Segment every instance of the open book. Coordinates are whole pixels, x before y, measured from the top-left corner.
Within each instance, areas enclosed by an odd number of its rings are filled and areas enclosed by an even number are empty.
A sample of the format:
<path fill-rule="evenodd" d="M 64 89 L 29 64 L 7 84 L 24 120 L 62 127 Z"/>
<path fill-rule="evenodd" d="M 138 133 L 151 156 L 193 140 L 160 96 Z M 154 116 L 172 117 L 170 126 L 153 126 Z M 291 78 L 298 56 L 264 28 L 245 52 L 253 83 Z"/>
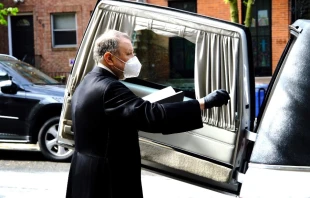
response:
<path fill-rule="evenodd" d="M 175 92 L 175 90 L 170 86 L 168 87 L 167 87 L 158 91 L 152 93 L 142 98 L 145 100 L 147 100 L 151 102 L 151 103 L 156 102 L 163 103 L 167 103 L 178 102 L 183 101 L 184 96 L 184 92 L 183 91 Z"/>

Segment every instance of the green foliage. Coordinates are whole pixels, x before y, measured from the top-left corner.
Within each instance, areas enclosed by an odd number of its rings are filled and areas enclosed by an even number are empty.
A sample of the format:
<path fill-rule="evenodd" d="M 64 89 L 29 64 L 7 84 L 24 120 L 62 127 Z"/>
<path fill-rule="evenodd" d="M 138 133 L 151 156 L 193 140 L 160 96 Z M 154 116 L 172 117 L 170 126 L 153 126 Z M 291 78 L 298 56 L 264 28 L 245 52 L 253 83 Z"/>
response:
<path fill-rule="evenodd" d="M 231 21 L 237 23 L 238 23 L 239 19 L 238 12 L 238 0 L 224 0 L 224 1 L 225 4 L 229 4 L 230 8 L 230 13 Z"/>
<path fill-rule="evenodd" d="M 230 9 L 231 21 L 234 22 L 238 23 L 238 18 L 239 18 L 238 14 L 238 10 L 237 1 L 239 0 L 224 0 L 225 3 L 230 5 Z M 250 27 L 252 19 L 251 15 L 252 11 L 252 5 L 253 5 L 255 0 L 246 0 L 242 2 L 246 5 L 246 14 L 244 23 L 246 27 Z"/>
<path fill-rule="evenodd" d="M 6 27 L 7 23 L 6 16 L 9 15 L 16 15 L 19 11 L 17 7 L 11 7 L 5 8 L 3 4 L 1 2 L 0 4 L 0 25 L 5 25 Z"/>
<path fill-rule="evenodd" d="M 252 6 L 254 5 L 254 1 L 256 0 L 248 0 L 245 2 L 243 3 L 246 3 L 246 8 L 247 6 L 245 19 L 244 23 L 246 27 L 250 27 L 252 22 Z"/>

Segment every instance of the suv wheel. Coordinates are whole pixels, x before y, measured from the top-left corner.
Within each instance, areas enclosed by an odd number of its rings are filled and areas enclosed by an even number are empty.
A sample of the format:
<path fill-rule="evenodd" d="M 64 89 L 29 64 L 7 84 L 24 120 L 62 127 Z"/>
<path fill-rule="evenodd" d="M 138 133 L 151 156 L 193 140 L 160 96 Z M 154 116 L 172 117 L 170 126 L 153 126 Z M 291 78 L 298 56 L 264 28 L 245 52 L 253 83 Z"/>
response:
<path fill-rule="evenodd" d="M 59 117 L 53 117 L 46 121 L 41 128 L 39 132 L 38 139 L 40 149 L 43 155 L 48 159 L 54 161 L 65 161 L 69 159 L 72 155 L 73 154 L 73 150 L 60 146 L 56 143 L 59 121 Z"/>

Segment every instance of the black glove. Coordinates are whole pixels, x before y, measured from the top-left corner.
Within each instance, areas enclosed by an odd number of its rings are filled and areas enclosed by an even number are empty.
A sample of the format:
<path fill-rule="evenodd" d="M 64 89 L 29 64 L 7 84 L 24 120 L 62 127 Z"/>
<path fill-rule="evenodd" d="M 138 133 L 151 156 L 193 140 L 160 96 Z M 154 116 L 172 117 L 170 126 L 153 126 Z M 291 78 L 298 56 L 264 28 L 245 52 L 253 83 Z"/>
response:
<path fill-rule="evenodd" d="M 230 97 L 226 90 L 220 89 L 212 92 L 206 96 L 204 98 L 205 110 L 206 108 L 219 107 L 225 104 L 226 106 Z"/>

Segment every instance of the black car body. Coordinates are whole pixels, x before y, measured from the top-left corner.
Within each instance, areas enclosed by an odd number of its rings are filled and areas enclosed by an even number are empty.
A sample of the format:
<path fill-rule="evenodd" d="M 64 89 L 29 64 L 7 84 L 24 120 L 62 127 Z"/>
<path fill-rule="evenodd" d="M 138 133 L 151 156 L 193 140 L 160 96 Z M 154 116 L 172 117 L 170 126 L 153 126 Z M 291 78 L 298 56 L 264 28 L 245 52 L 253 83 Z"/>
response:
<path fill-rule="evenodd" d="M 64 93 L 64 86 L 55 80 L 28 64 L 13 57 L 9 57 L 4 55 L 0 55 L 0 71 L 2 74 L 2 81 L 8 80 L 11 81 L 10 85 L 5 85 L 1 86 L 0 99 L 0 142 L 21 143 L 35 143 L 39 142 L 40 149 L 45 156 L 51 160 L 67 160 L 71 155 L 71 151 L 65 148 L 59 146 L 53 143 L 56 138 L 58 127 L 58 122 L 62 106 Z"/>
<path fill-rule="evenodd" d="M 231 99 L 227 106 L 204 111 L 202 115 L 204 122 L 203 128 L 178 134 L 167 135 L 139 132 L 141 154 L 143 167 L 176 178 L 237 197 L 310 197 L 310 192 L 307 187 L 307 181 L 310 175 L 310 150 L 308 146 L 310 142 L 309 123 L 310 111 L 308 103 L 310 99 L 309 84 L 310 74 L 309 64 L 310 36 L 310 20 L 299 20 L 290 26 L 290 39 L 285 49 L 270 83 L 259 113 L 255 120 L 255 94 L 254 71 L 252 60 L 251 36 L 248 28 L 241 25 L 175 9 L 134 2 L 101 0 L 97 3 L 76 57 L 71 76 L 67 84 L 63 107 L 59 125 L 58 143 L 69 148 L 74 148 L 71 113 L 71 97 L 83 76 L 95 66 L 92 57 L 93 43 L 99 35 L 109 29 L 116 29 L 127 33 L 132 37 L 134 49 L 143 66 L 138 78 L 122 82 L 138 96 L 144 97 L 168 86 L 185 93 L 184 101 L 202 97 L 215 89 L 223 88 L 229 92 Z M 193 78 L 181 79 L 164 79 L 166 71 L 176 71 L 172 60 L 182 57 L 178 54 L 172 55 L 167 46 L 171 44 L 171 37 L 184 38 L 194 44 L 195 70 L 181 70 L 193 74 Z M 173 56 L 166 62 L 165 56 Z M 148 38 L 143 40 L 144 34 Z"/>

